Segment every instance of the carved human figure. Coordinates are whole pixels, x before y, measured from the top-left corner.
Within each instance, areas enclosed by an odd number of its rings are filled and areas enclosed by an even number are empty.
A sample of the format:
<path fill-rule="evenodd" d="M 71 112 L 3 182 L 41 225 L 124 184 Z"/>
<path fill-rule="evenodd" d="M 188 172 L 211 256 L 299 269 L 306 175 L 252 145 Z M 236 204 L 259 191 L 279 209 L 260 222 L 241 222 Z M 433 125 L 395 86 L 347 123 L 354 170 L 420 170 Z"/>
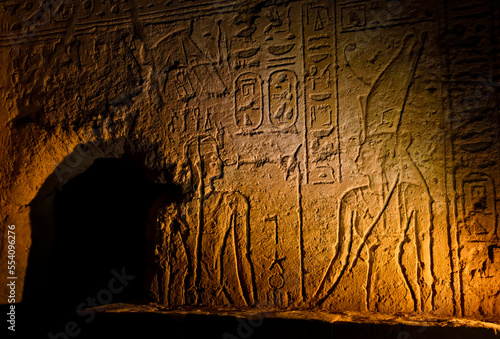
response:
<path fill-rule="evenodd" d="M 160 302 L 168 306 L 193 305 L 216 305 L 231 304 L 239 306 L 248 306 L 254 302 L 254 285 L 253 268 L 250 260 L 249 225 L 249 204 L 247 198 L 238 192 L 222 191 L 214 189 L 214 180 L 223 177 L 223 168 L 215 139 L 206 136 L 191 139 L 186 143 L 183 161 L 179 164 L 175 179 L 183 186 L 185 193 L 184 202 L 171 204 L 161 211 L 158 221 L 157 248 L 156 252 L 157 266 L 160 271 L 157 277 Z"/>
<path fill-rule="evenodd" d="M 173 98 L 172 93 L 176 93 L 175 98 L 180 101 L 188 101 L 195 97 L 200 97 L 201 95 L 216 96 L 223 95 L 227 90 L 217 70 L 195 42 L 192 38 L 193 28 L 193 21 L 189 26 L 172 32 L 167 35 L 156 43 L 152 50 L 152 58 L 155 69 L 156 85 L 161 93 L 165 96 Z"/>
<path fill-rule="evenodd" d="M 431 311 L 433 306 L 433 290 L 432 256 L 430 237 L 432 217 L 431 212 L 431 199 L 427 188 L 407 152 L 409 142 L 403 143 L 398 139 L 402 137 L 394 134 L 382 134 L 370 137 L 360 146 L 357 160 L 358 170 L 368 178 L 368 184 L 353 189 L 344 194 L 340 202 L 337 240 L 334 256 L 317 291 L 316 297 L 320 305 L 333 292 L 339 283 L 355 286 L 364 285 L 364 288 L 354 288 L 352 296 L 356 300 L 365 300 L 365 306 L 368 311 L 393 312 Z M 336 273 L 326 294 L 321 295 L 321 291 L 334 267 Z M 400 300 L 407 300 L 406 305 Z"/>
<path fill-rule="evenodd" d="M 405 38 L 401 49 L 374 83 L 367 98 L 362 100 L 363 116 L 362 130 L 356 163 L 359 172 L 367 178 L 368 184 L 349 190 L 341 199 L 339 208 L 337 240 L 332 258 L 317 289 L 313 299 L 317 304 L 322 304 L 340 285 L 349 290 L 353 307 L 380 312 L 406 312 L 421 311 L 428 312 L 433 309 L 433 278 L 431 237 L 432 225 L 431 199 L 426 182 L 407 151 L 411 143 L 411 136 L 398 130 L 407 95 L 419 56 L 417 39 L 413 36 Z M 393 89 L 387 86 L 393 78 L 392 84 L 404 85 Z M 397 74 L 404 74 L 403 78 L 393 81 Z M 393 72 L 393 67 L 400 69 L 398 73 Z"/>

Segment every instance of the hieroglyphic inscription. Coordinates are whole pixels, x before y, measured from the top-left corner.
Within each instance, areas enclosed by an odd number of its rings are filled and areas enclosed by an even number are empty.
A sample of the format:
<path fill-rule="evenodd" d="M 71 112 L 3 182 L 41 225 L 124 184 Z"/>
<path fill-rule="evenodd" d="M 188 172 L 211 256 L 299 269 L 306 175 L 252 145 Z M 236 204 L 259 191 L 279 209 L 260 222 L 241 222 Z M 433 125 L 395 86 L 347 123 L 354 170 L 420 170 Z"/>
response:
<path fill-rule="evenodd" d="M 483 290 L 493 290 L 492 281 L 487 277 L 495 274 L 494 264 L 488 252 L 490 247 L 498 246 L 498 238 L 495 193 L 496 189 L 492 174 L 499 171 L 499 166 L 492 160 L 492 152 L 498 144 L 498 109 L 497 86 L 490 66 L 497 58 L 494 52 L 496 39 L 492 7 L 493 2 L 488 0 L 468 1 L 461 0 L 450 3 L 447 9 L 447 19 L 446 44 L 451 81 L 449 86 L 451 147 L 451 151 L 454 155 L 452 164 L 454 176 L 455 204 L 450 213 L 454 224 L 451 230 L 451 238 L 456 249 L 453 253 L 454 265 L 459 273 L 453 276 L 457 302 L 454 306 L 458 315 L 470 315 L 483 302 L 483 312 L 489 316 L 495 314 L 495 307 L 489 302 L 482 301 L 485 297 Z M 464 265 L 463 260 L 474 257 L 468 265 Z M 470 168 L 481 168 L 481 171 L 471 172 Z M 484 273 L 485 268 L 491 269 L 489 275 Z"/>
<path fill-rule="evenodd" d="M 430 9 L 424 9 L 414 0 L 404 0 L 388 1 L 371 0 L 367 1 L 361 1 L 351 2 L 347 4 L 340 5 L 340 22 L 342 31 L 344 32 L 378 28 L 404 24 L 414 24 L 433 20 L 434 14 Z"/>
<path fill-rule="evenodd" d="M 264 116 L 262 84 L 262 80 L 258 74 L 250 73 L 243 73 L 236 80 L 234 93 L 235 99 L 235 118 L 236 124 L 240 129 L 242 131 L 255 131 L 261 126 Z"/>
<path fill-rule="evenodd" d="M 293 15 L 296 15 L 297 4 L 293 7 L 291 5 L 287 7 L 277 7 L 267 10 L 264 15 L 267 20 L 267 24 L 264 29 L 264 43 L 267 54 L 266 56 L 267 68 L 271 69 L 281 67 L 289 68 L 295 64 L 297 56 L 298 40 L 299 35 L 296 31 L 300 26 L 293 24 Z"/>
<path fill-rule="evenodd" d="M 469 241 L 487 242 L 498 237 L 498 227 L 497 220 L 495 186 L 493 180 L 487 175 L 483 173 L 471 173 L 464 178 L 462 182 L 462 217 L 463 223 L 461 231 L 463 237 Z"/>
<path fill-rule="evenodd" d="M 256 34 L 257 30 L 256 20 L 259 16 L 255 13 L 239 12 L 233 16 L 231 30 L 234 32 L 231 38 L 232 58 L 232 66 L 237 72 L 238 70 L 253 69 L 259 67 L 261 64 L 260 56 L 261 52 L 260 42 L 255 38 L 260 34 Z"/>
<path fill-rule="evenodd" d="M 269 107 L 269 117 L 271 122 L 274 127 L 280 130 L 285 130 L 294 126 L 298 117 L 298 86 L 296 74 L 290 70 L 281 70 L 271 73 L 268 83 Z"/>
<path fill-rule="evenodd" d="M 76 14 L 78 19 L 83 19 L 87 18 L 92 15 L 95 7 L 95 0 L 78 1 L 72 0 L 60 0 L 58 1 L 53 1 L 50 5 L 50 10 L 52 19 L 57 22 L 61 22 L 69 20 Z M 116 9 L 113 10 L 116 11 Z"/>
<path fill-rule="evenodd" d="M 459 255 L 462 260 L 467 259 L 460 267 L 459 273 L 460 281 L 463 285 L 463 294 L 460 305 L 465 315 L 473 314 L 475 308 L 480 307 L 489 318 L 497 313 L 498 293 L 500 289 L 494 278 L 499 272 L 498 257 L 495 257 L 495 250 L 500 246 L 500 239 L 498 229 L 497 199 L 495 182 L 491 176 L 483 172 L 477 172 L 467 173 L 465 168 L 463 171 L 458 171 L 456 175 L 461 182 L 459 189 L 459 208 L 461 216 L 458 220 L 458 237 L 460 245 Z"/>
<path fill-rule="evenodd" d="M 339 140 L 337 119 L 338 109 L 335 68 L 336 53 L 334 43 L 334 15 L 332 6 L 313 4 L 306 4 L 303 9 L 304 53 L 306 108 L 307 168 L 306 181 L 315 184 L 325 184 L 337 182 L 340 178 Z"/>
<path fill-rule="evenodd" d="M 406 302 L 398 306 L 403 311 L 431 311 L 434 306 L 434 278 L 432 251 L 432 218 L 431 199 L 428 185 L 407 151 L 411 143 L 411 136 L 400 129 L 405 110 L 407 98 L 426 40 L 426 34 L 418 38 L 414 35 L 408 35 L 401 40 L 399 49 L 374 81 L 367 96 L 360 98 L 362 109 L 357 167 L 359 172 L 367 177 L 370 184 L 349 190 L 342 198 L 338 218 L 338 236 L 333 255 L 313 296 L 313 302 L 322 305 L 335 290 L 365 282 L 365 287 L 356 289 L 356 301 L 364 300 L 364 306 L 367 311 L 389 309 L 395 306 L 394 298 L 386 291 L 393 290 L 397 285 L 400 291 L 396 293 L 408 295 Z M 374 186 L 381 169 L 383 183 Z M 404 252 L 411 252 L 413 256 L 404 256 Z M 394 220 L 390 225 L 387 220 Z"/>
<path fill-rule="evenodd" d="M 285 285 L 283 262 L 286 258 L 286 256 L 279 256 L 278 227 L 278 215 L 271 215 L 265 218 L 265 222 L 272 222 L 274 225 L 274 239 L 275 247 L 274 256 L 267 258 L 270 262 L 268 269 L 270 273 L 268 280 L 268 284 L 271 289 L 268 293 L 268 302 L 272 305 L 279 307 L 287 307 L 289 302 L 289 294 L 282 290 Z"/>
<path fill-rule="evenodd" d="M 366 6 L 364 3 L 358 4 L 348 5 L 341 7 L 341 24 L 344 29 L 354 28 L 365 27 L 366 23 Z"/>
<path fill-rule="evenodd" d="M 37 120 L 56 125 L 63 119 L 55 114 L 74 111 L 55 106 L 74 99 L 42 98 L 56 83 L 69 90 L 92 72 L 115 71 L 118 79 L 106 74 L 106 86 L 96 81 L 96 94 L 77 93 L 74 112 L 86 111 L 86 95 L 97 102 L 92 114 L 100 124 L 113 115 L 131 119 L 130 143 L 153 154 L 147 157 L 147 166 L 163 171 L 162 181 L 172 179 L 180 194 L 161 210 L 156 221 L 154 297 L 168 307 L 230 305 L 249 309 L 257 304 L 289 309 L 310 306 L 360 312 L 429 314 L 448 307 L 449 295 L 437 297 L 436 285 L 443 291 L 459 275 L 452 287 L 462 298 L 456 314 L 495 316 L 499 305 L 498 285 L 492 281 L 499 273 L 500 250 L 498 221 L 498 142 L 497 77 L 490 66 L 496 63 L 493 1 L 450 1 L 431 7 L 414 0 L 279 1 L 191 1 L 56 0 L 37 2 L 2 1 L 1 46 L 19 45 L 3 58 L 13 72 L 0 81 L 8 106 L 19 102 L 54 114 Z M 443 133 L 440 106 L 443 83 L 448 84 L 451 106 L 449 133 Z M 45 76 L 43 59 L 55 49 L 55 65 L 62 67 L 58 77 Z M 438 41 L 448 49 L 450 77 L 439 70 Z M 446 10 L 447 32 L 436 32 L 437 22 L 427 27 L 436 15 L 434 8 Z M 113 89 L 122 83 L 134 88 L 104 95 L 103 89 Z M 437 137 L 453 146 L 443 151 L 442 141 L 425 140 Z M 29 21 L 29 26 L 15 21 L 15 13 Z M 452 213 L 432 210 L 444 208 L 450 200 Z M 435 240 L 436 229 L 449 235 Z M 453 266 L 440 257 L 453 256 Z M 32 77 L 37 88 L 28 89 Z M 75 125 L 86 121 L 83 114 Z M 141 147 L 149 140 L 153 147 Z M 157 147 L 166 154 L 154 154 Z M 18 97 L 16 91 L 30 92 Z"/>

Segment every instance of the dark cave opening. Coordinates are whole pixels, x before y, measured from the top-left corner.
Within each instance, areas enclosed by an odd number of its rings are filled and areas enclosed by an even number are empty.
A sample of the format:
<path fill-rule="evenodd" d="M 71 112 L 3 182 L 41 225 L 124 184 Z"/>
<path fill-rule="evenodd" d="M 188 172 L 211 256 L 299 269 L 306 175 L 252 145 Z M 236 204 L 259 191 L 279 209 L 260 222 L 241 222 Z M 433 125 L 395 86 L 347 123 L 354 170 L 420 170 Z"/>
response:
<path fill-rule="evenodd" d="M 122 159 L 97 159 L 88 169 L 65 184 L 56 192 L 38 203 L 40 210 L 47 211 L 47 205 L 53 206 L 52 221 L 50 215 L 38 213 L 37 205 L 31 207 L 33 250 L 30 254 L 24 297 L 24 302 L 30 305 L 47 305 L 62 312 L 71 313 L 78 309 L 125 301 L 130 302 L 144 300 L 147 296 L 145 285 L 147 262 L 147 228 L 149 213 L 152 206 L 162 193 L 163 186 L 151 183 L 142 168 L 134 162 Z M 39 259 L 45 255 L 45 260 Z"/>

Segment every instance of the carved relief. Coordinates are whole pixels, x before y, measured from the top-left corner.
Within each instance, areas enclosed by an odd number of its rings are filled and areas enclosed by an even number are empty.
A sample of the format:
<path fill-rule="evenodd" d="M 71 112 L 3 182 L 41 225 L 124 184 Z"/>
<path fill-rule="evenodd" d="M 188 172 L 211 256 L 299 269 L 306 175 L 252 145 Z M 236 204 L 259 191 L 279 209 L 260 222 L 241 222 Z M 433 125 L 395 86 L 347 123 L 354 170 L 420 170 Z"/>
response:
<path fill-rule="evenodd" d="M 497 313 L 496 304 L 499 298 L 492 298 L 500 289 L 494 277 L 500 272 L 498 253 L 500 246 L 500 239 L 498 231 L 498 221 L 496 193 L 494 180 L 487 173 L 473 172 L 465 175 L 461 181 L 461 211 L 462 216 L 458 223 L 459 238 L 461 246 L 459 254 L 463 261 L 460 267 L 460 279 L 465 287 L 462 302 L 463 311 L 465 315 L 473 314 L 475 309 L 480 308 L 486 316 L 491 317 Z"/>
<path fill-rule="evenodd" d="M 250 68 L 251 69 L 261 66 L 260 54 L 261 50 L 260 44 L 256 41 L 255 34 L 257 31 L 256 21 L 259 17 L 259 15 L 252 13 L 245 13 L 241 12 L 234 15 L 232 21 L 234 34 L 232 40 L 231 48 L 232 48 L 233 63 L 232 65 L 235 70 Z"/>
<path fill-rule="evenodd" d="M 53 20 L 58 21 L 65 21 L 69 19 L 73 14 L 75 9 L 75 2 L 70 0 L 64 0 L 56 4 L 52 4 L 51 7 L 51 16 Z"/>
<path fill-rule="evenodd" d="M 392 314 L 396 313 L 477 317 L 483 320 L 500 320 L 500 236 L 498 209 L 499 159 L 498 79 L 492 67 L 497 59 L 494 1 L 462 0 L 423 5 L 415 0 L 387 1 L 368 0 L 344 1 L 312 0 L 286 2 L 182 0 L 168 1 L 63 0 L 39 2 L 5 0 L 0 6 L 0 48 L 7 48 L 2 59 L 7 73 L 0 77 L 0 93 L 6 104 L 7 124 L 0 124 L 0 134 L 28 140 L 39 132 L 40 148 L 65 153 L 57 131 L 85 139 L 87 130 L 99 125 L 109 142 L 124 142 L 112 155 L 133 152 L 134 159 L 147 152 L 144 163 L 158 182 L 173 184 L 180 192 L 158 212 L 155 226 L 152 296 L 166 307 L 231 305 L 245 310 L 260 305 L 286 310 L 323 307 L 331 311 Z M 11 167 L 22 173 L 21 159 Z M 127 128 L 113 126 L 125 120 Z M 436 13 L 447 17 L 434 22 Z"/>
<path fill-rule="evenodd" d="M 374 116 L 368 121 L 361 115 L 363 126 L 361 138 L 363 140 L 368 136 L 364 133 L 377 133 L 392 132 L 396 131 L 400 122 L 398 112 L 404 110 L 407 98 L 407 90 L 410 85 L 423 49 L 427 37 L 424 33 L 418 42 L 416 35 L 410 34 L 405 37 L 399 50 L 391 61 L 387 65 L 378 78 L 374 82 L 368 95 L 359 97 L 363 112 Z M 387 95 L 383 89 L 392 88 L 390 95 L 394 101 L 389 101 Z M 395 72 L 403 68 L 409 73 Z M 401 86 L 394 88 L 394 83 L 398 83 Z"/>
<path fill-rule="evenodd" d="M 495 319 L 499 314 L 498 306 L 500 302 L 499 294 L 500 288 L 496 277 L 500 271 L 500 246 L 497 244 L 490 244 L 480 243 L 478 244 L 468 243 L 461 252 L 462 258 L 467 258 L 463 263 L 461 270 L 462 274 L 464 299 L 462 305 L 464 309 L 464 315 L 471 317 L 477 310 L 481 310 L 482 316 L 488 319 Z"/>
<path fill-rule="evenodd" d="M 341 25 L 342 32 L 353 31 L 357 31 L 366 29 L 383 28 L 395 25 L 420 23 L 433 20 L 433 14 L 431 10 L 427 9 L 425 10 L 414 1 L 410 0 L 400 0 L 396 1 L 357 1 L 344 5 L 340 5 Z"/>
<path fill-rule="evenodd" d="M 191 82 L 191 80 L 188 74 L 185 70 L 179 70 L 173 75 L 174 79 L 174 84 L 177 95 L 178 100 L 186 102 L 195 97 L 196 93 Z M 165 84 L 166 87 L 166 81 Z"/>
<path fill-rule="evenodd" d="M 184 150 L 184 159 L 179 163 L 176 178 L 183 186 L 189 200 L 182 204 L 177 203 L 167 206 L 159 216 L 156 257 L 158 298 L 164 304 L 170 306 L 179 306 L 187 304 L 204 305 L 220 305 L 225 304 L 247 306 L 253 303 L 255 291 L 253 269 L 250 259 L 250 227 L 248 199 L 240 193 L 215 190 L 214 181 L 222 176 L 222 164 L 215 139 L 201 136 L 187 141 Z M 170 290 L 175 290 L 177 294 L 171 294 Z"/>
<path fill-rule="evenodd" d="M 76 14 L 78 19 L 84 19 L 89 17 L 93 13 L 95 5 L 94 0 L 86 0 L 81 2 L 73 0 L 63 0 L 59 1 L 53 1 L 50 6 L 51 14 L 52 19 L 56 22 L 61 22 L 69 20 Z"/>
<path fill-rule="evenodd" d="M 242 131 L 256 131 L 261 125 L 264 117 L 263 108 L 262 80 L 258 74 L 250 73 L 243 73 L 236 79 L 235 88 L 235 120 L 236 124 L 240 129 Z"/>
<path fill-rule="evenodd" d="M 340 169 L 339 144 L 340 143 L 337 126 L 338 114 L 337 109 L 338 105 L 336 83 L 336 74 L 332 66 L 336 52 L 332 43 L 334 30 L 332 8 L 318 4 L 305 6 L 303 21 L 304 29 L 304 55 L 306 106 L 306 124 L 308 143 L 308 167 L 306 181 L 315 184 L 329 184 L 339 181 L 341 176 Z"/>
<path fill-rule="evenodd" d="M 279 256 L 278 229 L 278 215 L 272 215 L 265 218 L 265 222 L 272 222 L 274 225 L 274 241 L 275 247 L 274 256 L 267 258 L 270 262 L 268 269 L 270 273 L 268 279 L 268 283 L 270 290 L 268 293 L 268 303 L 278 307 L 287 307 L 289 302 L 289 294 L 282 289 L 285 285 L 284 270 L 282 262 L 286 259 L 286 256 Z"/>
<path fill-rule="evenodd" d="M 296 39 L 297 35 L 295 31 L 298 27 L 292 24 L 294 20 L 291 18 L 294 14 L 294 6 L 289 6 L 287 7 L 277 7 L 267 10 L 264 14 L 267 23 L 264 29 L 264 39 L 269 63 L 266 68 L 290 67 L 295 64 L 296 55 L 295 48 L 297 45 Z"/>
<path fill-rule="evenodd" d="M 354 5 L 345 6 L 341 7 L 342 26 L 344 29 L 364 27 L 366 25 L 366 21 L 365 4 L 358 4 Z"/>
<path fill-rule="evenodd" d="M 410 177 L 398 163 L 414 167 L 405 149 L 395 143 L 395 135 L 374 136 L 360 146 L 358 165 L 361 172 L 371 177 L 377 174 L 368 172 L 378 157 L 383 163 L 378 163 L 388 178 L 392 178 L 391 182 L 382 182 L 380 187 L 372 186 L 363 186 L 347 192 L 342 199 L 339 214 L 339 234 L 336 242 L 334 255 L 315 294 L 316 299 L 319 304 L 323 303 L 330 294 L 334 292 L 341 279 L 345 279 L 344 284 L 358 284 L 365 280 L 365 285 L 363 291 L 367 294 L 357 296 L 366 300 L 366 309 L 372 311 L 431 311 L 433 307 L 433 284 L 432 259 L 429 253 L 431 246 L 430 240 L 431 200 L 425 183 L 415 184 L 407 181 Z M 401 263 L 401 250 L 415 252 L 415 257 L 411 262 Z M 324 286 L 331 273 L 334 277 L 332 284 L 328 287 Z M 409 273 L 416 264 L 418 271 L 414 274 Z M 383 155 L 387 150 L 396 151 L 390 155 Z M 400 290 L 393 296 L 395 286 L 399 286 Z M 407 295 L 405 302 L 401 303 L 402 295 Z M 357 265 L 367 265 L 364 269 L 357 268 Z M 388 223 L 399 219 L 400 224 Z M 328 288 L 325 296 L 322 292 L 323 288 Z M 377 182 L 372 177 L 370 182 Z M 365 278 L 361 277 L 364 271 Z"/>
<path fill-rule="evenodd" d="M 155 45 L 153 55 L 159 89 L 168 97 L 172 92 L 177 94 L 177 100 L 188 101 L 195 97 L 202 99 L 217 97 L 222 97 L 227 95 L 228 91 L 217 70 L 203 53 L 197 45 L 191 38 L 193 28 L 191 23 L 190 27 L 183 28 L 171 33 L 162 39 Z"/>
<path fill-rule="evenodd" d="M 299 144 L 291 154 L 282 156 L 281 155 L 279 163 L 281 168 L 284 173 L 284 181 L 288 180 L 295 171 L 295 170 L 299 168 L 298 153 L 300 149 L 302 146 L 302 144 Z"/>
<path fill-rule="evenodd" d="M 271 73 L 268 86 L 269 96 L 269 115 L 271 122 L 274 127 L 282 130 L 287 129 L 295 125 L 298 117 L 297 92 L 297 78 L 295 73 L 289 70 L 282 70 Z"/>
<path fill-rule="evenodd" d="M 451 147 L 454 155 L 453 160 L 449 165 L 453 170 L 455 206 L 450 215 L 453 221 L 452 236 L 455 240 L 454 246 L 457 250 L 453 252 L 453 264 L 458 274 L 455 275 L 454 284 L 456 291 L 456 314 L 469 316 L 480 309 L 484 317 L 498 316 L 498 298 L 489 297 L 498 292 L 497 284 L 492 277 L 499 273 L 499 266 L 491 252 L 498 246 L 498 222 L 496 193 L 498 181 L 492 173 L 498 173 L 498 167 L 496 163 L 498 142 L 498 104 L 497 85 L 489 66 L 498 56 L 491 52 L 496 43 L 496 29 L 493 23 L 494 15 L 490 1 L 466 1 L 460 0 L 454 2 L 447 8 L 446 17 L 448 25 L 443 35 L 447 41 L 443 47 L 447 54 L 451 78 L 449 87 L 450 97 L 450 126 L 452 137 Z M 477 21 L 476 17 L 482 17 L 483 21 Z"/>
<path fill-rule="evenodd" d="M 341 285 L 358 286 L 364 281 L 363 288 L 354 289 L 358 294 L 353 299 L 365 301 L 366 310 L 387 312 L 404 311 L 429 311 L 433 310 L 434 296 L 433 287 L 434 281 L 431 232 L 432 228 L 431 198 L 427 184 L 407 151 L 411 143 L 411 136 L 399 130 L 400 121 L 404 112 L 406 98 L 423 45 L 424 40 L 419 41 L 414 37 L 405 37 L 401 48 L 376 80 L 364 102 L 360 143 L 357 158 L 358 171 L 369 179 L 369 185 L 351 189 L 341 199 L 338 217 L 338 232 L 333 256 L 313 297 L 314 302 L 321 305 Z M 413 253 L 413 257 L 402 259 L 405 251 Z M 392 71 L 392 67 L 398 67 L 398 73 Z M 404 86 L 394 88 L 395 83 Z"/>
<path fill-rule="evenodd" d="M 463 228 L 461 232 L 467 241 L 478 241 L 483 242 L 497 239 L 498 235 L 497 215 L 495 197 L 495 186 L 491 177 L 483 173 L 471 173 L 462 180 L 462 194 Z"/>
<path fill-rule="evenodd" d="M 311 132 L 310 150 L 311 154 L 309 159 L 311 164 L 310 169 L 309 176 L 311 184 L 331 184 L 336 182 L 337 175 L 338 155 L 338 147 L 334 144 L 335 140 L 332 136 L 334 129 L 330 128 L 329 130 Z"/>

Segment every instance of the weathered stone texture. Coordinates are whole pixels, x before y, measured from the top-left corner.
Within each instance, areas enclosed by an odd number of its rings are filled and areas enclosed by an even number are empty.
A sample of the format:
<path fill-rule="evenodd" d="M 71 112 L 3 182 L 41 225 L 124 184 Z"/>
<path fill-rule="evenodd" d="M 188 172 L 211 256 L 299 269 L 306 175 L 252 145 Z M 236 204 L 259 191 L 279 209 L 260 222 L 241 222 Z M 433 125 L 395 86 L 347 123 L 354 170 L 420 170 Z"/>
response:
<path fill-rule="evenodd" d="M 390 0 L 330 1 L 140 1 L 56 0 L 45 2 L 0 1 L 0 180 L 1 226 L 18 225 L 17 265 L 22 283 L 31 243 L 30 204 L 80 174 L 97 158 L 137 157 L 158 183 L 174 183 L 182 194 L 174 201 L 158 208 L 150 226 L 150 295 L 168 308 L 184 305 L 255 307 L 279 309 L 321 308 L 325 310 L 466 317 L 500 323 L 500 241 L 499 216 L 500 152 L 498 100 L 498 2 L 493 0 L 461 1 Z M 2 296 L 5 292 L 6 267 L 0 266 Z"/>

